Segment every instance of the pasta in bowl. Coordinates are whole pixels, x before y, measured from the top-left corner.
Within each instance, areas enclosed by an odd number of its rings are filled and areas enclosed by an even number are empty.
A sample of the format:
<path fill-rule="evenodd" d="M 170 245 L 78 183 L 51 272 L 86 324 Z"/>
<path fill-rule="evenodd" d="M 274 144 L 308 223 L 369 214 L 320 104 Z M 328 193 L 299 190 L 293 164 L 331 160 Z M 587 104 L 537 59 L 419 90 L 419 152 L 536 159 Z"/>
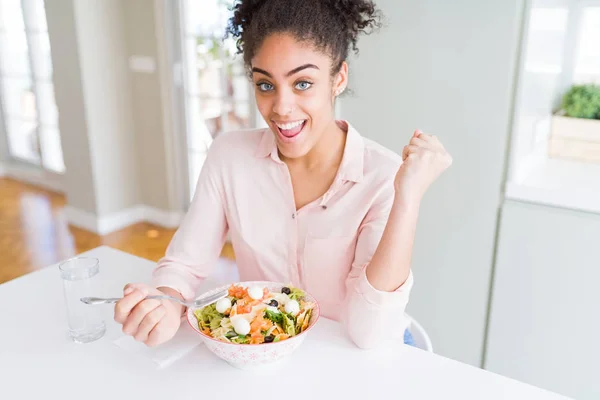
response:
<path fill-rule="evenodd" d="M 215 303 L 198 309 L 188 309 L 187 318 L 190 325 L 199 335 L 210 351 L 233 366 L 245 368 L 268 364 L 278 361 L 292 354 L 302 343 L 319 318 L 319 304 L 308 292 L 292 286 L 268 281 L 253 281 L 232 284 L 217 288 L 205 294 L 207 295 L 228 289 L 228 295 Z"/>

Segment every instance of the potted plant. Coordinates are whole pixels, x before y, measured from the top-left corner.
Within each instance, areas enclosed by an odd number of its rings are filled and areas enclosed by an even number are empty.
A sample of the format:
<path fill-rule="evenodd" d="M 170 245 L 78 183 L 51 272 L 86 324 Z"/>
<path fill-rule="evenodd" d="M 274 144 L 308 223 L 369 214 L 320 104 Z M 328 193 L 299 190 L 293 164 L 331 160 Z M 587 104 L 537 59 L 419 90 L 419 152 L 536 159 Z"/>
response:
<path fill-rule="evenodd" d="M 600 162 L 600 86 L 590 84 L 573 86 L 564 94 L 560 110 L 552 118 L 552 128 L 549 146 L 549 153 L 551 157 L 575 159 L 585 161 Z"/>

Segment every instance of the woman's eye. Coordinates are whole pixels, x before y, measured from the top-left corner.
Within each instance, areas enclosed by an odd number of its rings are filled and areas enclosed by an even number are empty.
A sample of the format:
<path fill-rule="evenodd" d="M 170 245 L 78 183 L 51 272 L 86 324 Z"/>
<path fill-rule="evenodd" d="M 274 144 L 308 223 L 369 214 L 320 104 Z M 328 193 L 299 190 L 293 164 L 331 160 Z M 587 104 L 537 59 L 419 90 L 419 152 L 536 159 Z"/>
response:
<path fill-rule="evenodd" d="M 273 85 L 270 84 L 265 82 L 261 82 L 263 83 L 258 83 L 257 86 L 260 91 L 265 92 L 269 91 L 273 89 Z"/>
<path fill-rule="evenodd" d="M 307 81 L 301 81 L 296 84 L 295 88 L 302 91 L 306 90 L 312 86 L 312 83 Z"/>

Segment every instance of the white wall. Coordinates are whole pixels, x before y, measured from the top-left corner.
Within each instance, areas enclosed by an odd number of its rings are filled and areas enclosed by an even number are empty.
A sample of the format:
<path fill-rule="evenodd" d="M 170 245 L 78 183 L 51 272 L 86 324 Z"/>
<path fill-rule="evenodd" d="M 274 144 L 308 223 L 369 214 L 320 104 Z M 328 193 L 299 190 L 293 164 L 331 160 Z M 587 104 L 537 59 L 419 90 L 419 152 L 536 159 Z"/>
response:
<path fill-rule="evenodd" d="M 486 368 L 500 374 L 578 399 L 600 399 L 600 345 L 597 340 L 600 336 L 600 292 L 597 288 L 600 277 L 600 216 L 537 205 L 508 201 L 503 208 L 491 313 Z"/>
<path fill-rule="evenodd" d="M 66 167 L 64 190 L 68 201 L 67 216 L 72 224 L 104 234 L 142 220 L 169 226 L 177 225 L 183 205 L 173 197 L 174 169 L 168 164 L 170 147 L 166 145 L 172 132 L 168 131 L 167 114 L 170 110 L 163 108 L 164 99 L 159 72 L 164 64 L 157 61 L 160 56 L 154 2 L 131 0 L 124 2 L 117 0 L 54 0 L 45 2 L 54 68 L 54 81 L 62 144 Z M 155 62 L 155 70 L 141 73 L 130 70 L 129 63 L 131 55 L 148 57 Z"/>
<path fill-rule="evenodd" d="M 90 141 L 88 135 L 88 126 L 82 80 L 82 75 L 78 42 L 78 35 L 75 21 L 76 17 L 74 7 L 73 0 L 55 0 L 45 3 L 47 23 L 50 40 L 53 64 L 53 78 L 55 89 L 55 98 L 59 114 L 59 126 L 61 137 L 61 143 L 66 170 L 65 175 L 64 189 L 70 206 L 87 213 L 96 213 L 97 206 L 92 168 Z"/>
<path fill-rule="evenodd" d="M 438 135 L 454 158 L 454 165 L 430 190 L 421 209 L 413 262 L 415 285 L 408 311 L 421 322 L 431 335 L 437 353 L 475 365 L 481 364 L 495 234 L 509 130 L 517 51 L 524 5 L 522 0 L 487 1 L 475 0 L 424 0 L 416 1 L 378 0 L 388 20 L 388 28 L 361 41 L 359 58 L 350 65 L 350 85 L 356 94 L 343 100 L 342 113 L 363 134 L 399 152 L 416 128 Z"/>
<path fill-rule="evenodd" d="M 162 92 L 159 77 L 160 69 L 167 66 L 158 59 L 167 55 L 159 52 L 159 40 L 158 35 L 165 35 L 164 31 L 158 31 L 155 21 L 163 15 L 157 16 L 153 1 L 143 0 L 128 0 L 123 3 L 128 54 L 145 57 L 154 61 L 155 65 L 155 71 L 130 73 L 133 113 L 135 124 L 139 168 L 138 183 L 140 187 L 140 195 L 143 203 L 159 209 L 168 210 L 175 206 L 172 202 L 169 191 L 169 180 L 174 178 L 168 175 L 172 170 L 167 166 L 169 155 L 166 153 L 172 149 L 165 145 L 166 141 L 165 135 L 172 134 L 164 130 L 168 111 L 163 109 L 163 98 L 166 94 Z"/>
<path fill-rule="evenodd" d="M 3 176 L 4 172 L 4 164 L 7 160 L 8 158 L 8 148 L 7 137 L 2 120 L 2 116 L 0 113 L 0 176 Z"/>
<path fill-rule="evenodd" d="M 4 128 L 3 114 L 1 104 L 2 100 L 0 97 L 0 176 L 4 175 L 3 174 L 3 164 L 7 161 L 8 157 L 8 147 L 7 134 Z"/>
<path fill-rule="evenodd" d="M 106 215 L 137 205 L 139 201 L 138 161 L 131 94 L 131 86 L 128 65 L 127 44 L 125 40 L 125 21 L 123 13 L 123 4 L 121 0 L 74 1 L 78 39 L 78 45 L 82 69 L 82 80 L 94 177 L 98 215 Z"/>

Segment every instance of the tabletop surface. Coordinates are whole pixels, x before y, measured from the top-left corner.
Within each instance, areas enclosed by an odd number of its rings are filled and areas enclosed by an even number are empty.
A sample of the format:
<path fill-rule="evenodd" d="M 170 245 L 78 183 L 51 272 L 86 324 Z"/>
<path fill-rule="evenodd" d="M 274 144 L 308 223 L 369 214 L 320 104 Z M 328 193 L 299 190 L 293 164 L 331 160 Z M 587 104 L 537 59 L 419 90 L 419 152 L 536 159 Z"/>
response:
<path fill-rule="evenodd" d="M 112 320 L 112 306 L 106 306 L 107 334 L 97 342 L 77 345 L 68 338 L 62 283 L 56 264 L 0 285 L 0 391 L 11 399 L 45 398 L 49 395 L 58 395 L 60 399 L 111 399 L 132 398 L 206 399 L 229 398 L 240 400 L 282 398 L 286 400 L 322 398 L 343 399 L 372 399 L 392 396 L 396 399 L 566 399 L 559 395 L 400 343 L 373 350 L 360 350 L 351 343 L 338 323 L 321 317 L 297 351 L 278 367 L 261 371 L 247 371 L 236 369 L 215 356 L 203 345 L 198 345 L 185 356 L 163 369 L 113 344 L 122 334 L 119 325 Z M 148 282 L 155 263 L 103 246 L 84 253 L 100 260 L 101 296 L 116 297 L 121 295 L 123 286 L 130 282 Z M 217 274 L 202 285 L 206 289 L 234 281 L 237 277 L 235 263 L 220 259 Z"/>

